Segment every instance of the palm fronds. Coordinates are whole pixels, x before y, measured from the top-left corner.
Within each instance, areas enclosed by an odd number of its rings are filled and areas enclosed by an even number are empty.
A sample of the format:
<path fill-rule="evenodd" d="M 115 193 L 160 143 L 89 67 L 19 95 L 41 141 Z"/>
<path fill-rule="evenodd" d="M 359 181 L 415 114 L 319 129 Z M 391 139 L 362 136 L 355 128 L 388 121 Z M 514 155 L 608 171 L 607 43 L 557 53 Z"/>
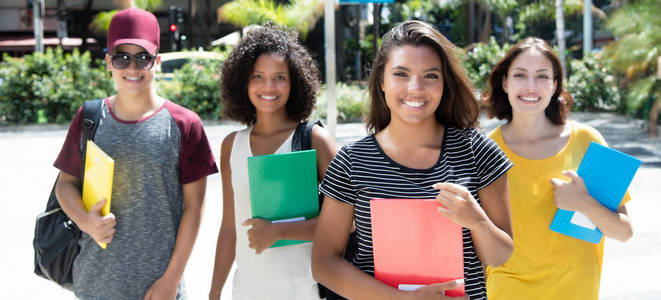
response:
<path fill-rule="evenodd" d="M 218 13 L 219 21 L 231 24 L 239 27 L 243 27 L 254 24 L 262 24 L 267 21 L 270 21 L 293 29 L 300 33 L 301 37 L 305 39 L 309 31 L 313 29 L 316 23 L 323 14 L 323 0 L 293 0 L 287 5 L 281 5 L 277 4 L 272 0 L 236 0 L 227 3 L 218 9 Z"/>
<path fill-rule="evenodd" d="M 92 17 L 92 21 L 89 25 L 89 30 L 99 35 L 106 35 L 112 18 L 119 10 L 113 10 L 105 12 L 101 12 Z M 129 0 L 120 2 L 119 6 L 123 6 L 121 8 L 133 7 L 140 8 L 145 10 L 152 11 L 158 8 L 162 4 L 162 0 Z"/>

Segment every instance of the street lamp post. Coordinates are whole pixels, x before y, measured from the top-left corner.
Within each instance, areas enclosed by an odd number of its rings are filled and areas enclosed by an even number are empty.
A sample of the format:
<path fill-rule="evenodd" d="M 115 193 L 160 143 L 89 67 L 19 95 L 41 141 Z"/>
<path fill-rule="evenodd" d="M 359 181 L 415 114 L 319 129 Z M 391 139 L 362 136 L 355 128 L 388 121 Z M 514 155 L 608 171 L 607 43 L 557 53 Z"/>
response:
<path fill-rule="evenodd" d="M 592 14 L 591 12 L 592 0 L 584 0 L 584 18 L 583 27 L 584 37 L 583 41 L 584 45 L 583 49 L 584 54 L 587 54 L 591 52 L 593 46 L 592 25 Z"/>
<path fill-rule="evenodd" d="M 326 80 L 327 102 L 327 127 L 332 136 L 336 135 L 337 112 L 335 91 L 336 89 L 336 70 L 335 65 L 336 61 L 335 44 L 335 13 L 334 9 L 335 1 L 325 0 L 325 12 L 324 16 L 325 24 L 325 46 Z"/>
<path fill-rule="evenodd" d="M 67 38 L 68 34 L 67 30 L 66 11 L 64 5 L 64 0 L 57 0 L 57 36 L 59 39 L 60 45 L 62 45 L 62 39 L 63 39 Z"/>
<path fill-rule="evenodd" d="M 44 52 L 43 39 L 43 18 L 45 14 L 44 0 L 34 0 L 32 8 L 33 8 L 33 23 L 35 43 L 35 52 Z"/>
<path fill-rule="evenodd" d="M 567 77 L 567 66 L 565 52 L 566 47 L 565 34 L 565 30 L 563 4 L 563 0 L 555 0 L 556 18 L 556 31 L 557 39 L 559 50 L 559 57 L 561 61 L 563 72 L 562 76 L 566 79 Z"/>

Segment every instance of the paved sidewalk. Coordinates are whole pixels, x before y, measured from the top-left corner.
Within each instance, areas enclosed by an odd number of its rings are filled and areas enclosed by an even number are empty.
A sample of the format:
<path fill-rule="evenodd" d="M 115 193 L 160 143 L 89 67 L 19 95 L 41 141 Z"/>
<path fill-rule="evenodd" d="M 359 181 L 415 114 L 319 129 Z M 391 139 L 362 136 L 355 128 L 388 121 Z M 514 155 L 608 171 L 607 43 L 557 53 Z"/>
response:
<path fill-rule="evenodd" d="M 0 127 L 0 200 L 0 234 L 3 238 L 3 245 L 0 249 L 0 268 L 5 271 L 0 276 L 0 282 L 4 283 L 3 299 L 72 299 L 72 294 L 32 274 L 33 254 L 31 245 L 34 227 L 34 219 L 43 209 L 57 172 L 52 165 L 65 138 L 67 126 L 57 125 Z M 659 197 L 661 178 L 661 140 L 650 141 L 646 135 L 643 121 L 607 114 L 574 114 L 573 118 L 596 127 L 605 137 L 611 146 L 642 159 L 644 164 L 637 174 L 630 189 L 633 201 L 627 206 L 634 225 L 635 236 L 626 243 L 608 240 L 606 244 L 601 294 L 603 299 L 659 299 L 661 288 L 657 283 L 658 272 L 661 268 L 661 225 L 658 214 L 661 210 L 661 202 Z M 190 299 L 206 299 L 211 278 L 216 240 L 222 214 L 220 176 L 216 174 L 208 178 L 207 197 L 204 217 L 198 238 L 185 274 Z M 217 161 L 223 137 L 233 130 L 241 128 L 239 124 L 208 122 L 205 127 Z M 358 123 L 338 125 L 337 139 L 339 145 L 365 136 L 364 126 Z M 483 119 L 485 130 L 493 129 L 499 122 Z M 227 300 L 231 295 L 231 277 L 223 293 Z"/>

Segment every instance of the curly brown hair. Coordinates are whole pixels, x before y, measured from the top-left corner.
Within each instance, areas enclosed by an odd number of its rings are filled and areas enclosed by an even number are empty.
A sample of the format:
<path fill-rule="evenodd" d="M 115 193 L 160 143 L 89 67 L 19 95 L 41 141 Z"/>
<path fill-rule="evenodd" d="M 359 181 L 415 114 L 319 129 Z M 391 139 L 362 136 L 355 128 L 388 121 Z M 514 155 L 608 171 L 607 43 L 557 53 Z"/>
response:
<path fill-rule="evenodd" d="M 291 90 L 286 106 L 287 115 L 293 120 L 300 121 L 307 119 L 315 107 L 317 94 L 320 86 L 319 72 L 316 62 L 306 48 L 299 42 L 298 34 L 283 27 L 270 23 L 266 24 L 248 32 L 231 52 L 228 58 L 221 67 L 221 87 L 222 93 L 221 100 L 225 117 L 252 126 L 256 121 L 256 109 L 250 101 L 248 94 L 248 82 L 256 61 L 263 54 L 277 54 L 283 56 L 289 67 Z"/>
<path fill-rule="evenodd" d="M 435 111 L 436 120 L 444 126 L 464 128 L 472 128 L 478 126 L 479 107 L 474 95 L 472 84 L 455 55 L 457 48 L 431 25 L 420 21 L 407 21 L 393 28 L 384 35 L 382 44 L 377 53 L 368 81 L 368 89 L 370 97 L 370 111 L 366 119 L 366 125 L 368 132 L 376 133 L 384 129 L 390 122 L 390 111 L 385 102 L 385 96 L 381 86 L 383 81 L 384 69 L 390 53 L 393 48 L 405 45 L 420 46 L 429 46 L 438 54 L 442 64 L 442 77 L 444 81 L 443 93 L 439 107 Z"/>
<path fill-rule="evenodd" d="M 569 93 L 563 91 L 563 69 L 560 61 L 550 45 L 542 39 L 534 37 L 529 37 L 522 40 L 511 48 L 506 54 L 494 67 L 487 81 L 488 86 L 487 92 L 483 95 L 483 102 L 486 106 L 485 110 L 488 117 L 494 117 L 500 120 L 506 119 L 512 121 L 512 107 L 508 98 L 508 94 L 504 91 L 502 81 L 507 75 L 513 61 L 521 54 L 530 49 L 533 49 L 544 55 L 551 63 L 553 71 L 553 79 L 557 81 L 557 86 L 549 104 L 545 110 L 545 115 L 553 124 L 560 125 L 565 123 L 572 103 L 572 99 Z"/>

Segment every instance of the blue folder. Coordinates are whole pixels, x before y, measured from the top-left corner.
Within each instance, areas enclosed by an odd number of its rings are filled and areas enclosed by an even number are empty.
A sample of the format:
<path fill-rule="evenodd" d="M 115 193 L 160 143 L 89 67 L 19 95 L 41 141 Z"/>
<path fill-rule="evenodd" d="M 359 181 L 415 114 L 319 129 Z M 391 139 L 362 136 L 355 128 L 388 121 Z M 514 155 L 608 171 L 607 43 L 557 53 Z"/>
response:
<path fill-rule="evenodd" d="M 632 156 L 607 147 L 595 142 L 591 142 L 577 171 L 578 175 L 582 177 L 589 194 L 600 203 L 613 211 L 617 210 L 637 170 L 641 164 L 640 160 Z M 550 230 L 597 244 L 601 241 L 603 234 L 599 229 L 585 224 L 581 225 L 581 218 L 572 211 L 558 209 L 550 226 Z"/>

